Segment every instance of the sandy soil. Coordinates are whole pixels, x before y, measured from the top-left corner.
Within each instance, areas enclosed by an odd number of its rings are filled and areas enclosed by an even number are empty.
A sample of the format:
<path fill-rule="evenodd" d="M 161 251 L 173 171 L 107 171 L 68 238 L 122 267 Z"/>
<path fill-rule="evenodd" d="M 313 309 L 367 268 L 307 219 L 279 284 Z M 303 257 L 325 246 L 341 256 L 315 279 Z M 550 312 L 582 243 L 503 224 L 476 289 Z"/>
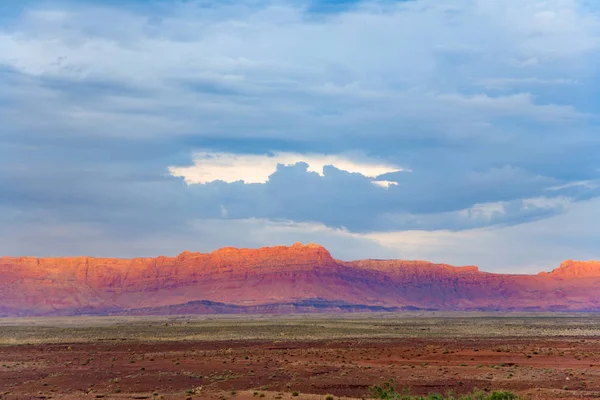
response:
<path fill-rule="evenodd" d="M 60 398 L 65 399 L 95 398 L 136 399 L 324 399 L 327 393 L 339 398 L 364 398 L 370 385 L 383 383 L 392 377 L 400 387 L 406 386 L 415 394 L 455 392 L 465 393 L 477 388 L 485 390 L 501 389 L 514 391 L 528 399 L 576 399 L 600 397 L 600 336 L 521 336 L 487 337 L 464 334 L 460 337 L 430 337 L 384 338 L 374 337 L 298 340 L 273 330 L 270 340 L 156 340 L 110 337 L 100 334 L 85 341 L 67 343 L 64 338 L 53 340 L 46 327 L 27 327 L 46 339 L 0 345 L 0 399 Z M 428 322 L 411 322 L 412 329 L 417 332 L 430 326 Z M 68 328 L 60 328 L 61 335 L 68 334 Z M 8 327 L 0 325 L 0 332 Z"/>

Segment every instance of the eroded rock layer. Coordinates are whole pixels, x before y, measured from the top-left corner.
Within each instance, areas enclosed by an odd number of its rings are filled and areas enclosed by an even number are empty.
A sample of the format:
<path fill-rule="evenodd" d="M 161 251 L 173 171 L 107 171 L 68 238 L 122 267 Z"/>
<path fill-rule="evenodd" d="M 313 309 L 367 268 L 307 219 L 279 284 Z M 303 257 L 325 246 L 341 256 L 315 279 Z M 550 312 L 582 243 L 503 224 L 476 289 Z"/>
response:
<path fill-rule="evenodd" d="M 223 248 L 211 253 L 184 252 L 175 257 L 123 259 L 80 257 L 58 258 L 0 257 L 0 316 L 37 315 L 210 313 L 285 313 L 298 312 L 389 311 L 411 309 L 459 310 L 532 310 L 549 311 L 600 310 L 600 261 L 566 261 L 552 272 L 535 275 L 516 275 L 484 273 L 474 266 L 458 267 L 421 261 L 384 260 L 364 260 L 347 262 L 334 259 L 324 247 L 315 244 L 303 245 L 299 243 L 289 247 L 279 246 L 256 249 Z"/>

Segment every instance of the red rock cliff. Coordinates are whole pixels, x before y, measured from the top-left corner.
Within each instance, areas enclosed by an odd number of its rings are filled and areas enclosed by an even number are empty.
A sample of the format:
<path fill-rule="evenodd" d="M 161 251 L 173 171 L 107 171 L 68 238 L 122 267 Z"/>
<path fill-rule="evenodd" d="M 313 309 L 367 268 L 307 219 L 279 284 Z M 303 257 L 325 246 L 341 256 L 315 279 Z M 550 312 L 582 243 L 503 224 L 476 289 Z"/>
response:
<path fill-rule="evenodd" d="M 123 259 L 80 257 L 60 258 L 0 257 L 0 315 L 38 315 L 118 312 L 125 310 L 154 308 L 179 309 L 172 306 L 203 300 L 252 307 L 300 302 L 310 299 L 348 304 L 393 307 L 409 307 L 460 310 L 479 309 L 581 310 L 600 309 L 600 262 L 566 262 L 553 272 L 536 275 L 505 275 L 480 272 L 477 267 L 457 267 L 420 261 L 382 260 L 365 260 L 350 262 L 336 261 L 324 247 L 315 244 L 303 245 L 299 243 L 289 247 L 279 246 L 256 249 L 223 248 L 207 254 L 186 251 L 175 257 Z"/>
<path fill-rule="evenodd" d="M 558 268 L 549 273 L 549 275 L 565 278 L 595 278 L 600 277 L 600 261 L 577 261 L 569 260 L 563 262 Z"/>

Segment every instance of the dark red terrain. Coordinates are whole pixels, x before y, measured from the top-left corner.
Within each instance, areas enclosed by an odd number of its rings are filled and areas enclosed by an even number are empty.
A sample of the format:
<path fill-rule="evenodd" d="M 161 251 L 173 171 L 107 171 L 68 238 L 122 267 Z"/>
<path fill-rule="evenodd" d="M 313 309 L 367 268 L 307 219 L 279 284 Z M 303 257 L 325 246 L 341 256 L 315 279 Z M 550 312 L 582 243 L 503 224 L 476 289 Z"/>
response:
<path fill-rule="evenodd" d="M 303 245 L 299 243 L 289 247 L 281 246 L 253 249 L 223 248 L 208 254 L 185 252 L 175 257 L 123 259 L 82 257 L 62 258 L 0 257 L 0 316 L 15 316 L 99 314 L 271 313 L 346 311 L 387 311 L 416 309 L 465 310 L 585 311 L 600 310 L 600 262 L 567 261 L 552 272 L 533 275 L 515 275 L 486 273 L 473 266 L 458 267 L 421 261 L 383 260 L 366 260 L 347 262 L 334 259 L 324 247 L 315 244 Z"/>

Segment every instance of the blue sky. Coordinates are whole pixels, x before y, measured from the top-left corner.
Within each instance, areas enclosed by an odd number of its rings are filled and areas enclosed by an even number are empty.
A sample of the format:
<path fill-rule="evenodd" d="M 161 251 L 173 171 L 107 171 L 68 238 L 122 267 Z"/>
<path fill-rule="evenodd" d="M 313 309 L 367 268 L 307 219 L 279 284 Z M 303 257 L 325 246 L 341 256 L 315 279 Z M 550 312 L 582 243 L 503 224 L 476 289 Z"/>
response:
<path fill-rule="evenodd" d="M 488 271 L 529 272 L 553 269 L 562 259 L 600 259 L 600 148 L 599 123 L 600 7 L 590 1 L 550 0 L 278 1 L 98 1 L 8 0 L 0 5 L 0 254 L 37 255 L 155 256 L 188 250 L 207 251 L 223 246 L 257 246 L 308 241 L 322 242 L 337 258 L 402 258 L 477 265 Z"/>

